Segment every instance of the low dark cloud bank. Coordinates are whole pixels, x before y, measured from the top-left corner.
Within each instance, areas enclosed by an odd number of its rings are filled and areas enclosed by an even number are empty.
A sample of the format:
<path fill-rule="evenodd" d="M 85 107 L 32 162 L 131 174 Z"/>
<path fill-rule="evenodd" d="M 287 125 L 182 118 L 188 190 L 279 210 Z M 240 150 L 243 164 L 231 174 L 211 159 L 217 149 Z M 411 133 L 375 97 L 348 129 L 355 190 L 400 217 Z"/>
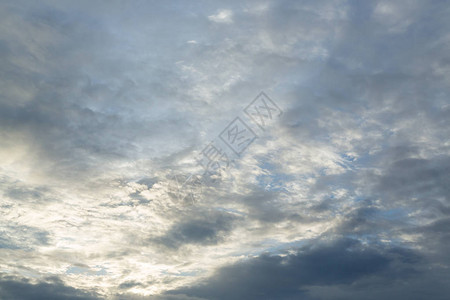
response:
<path fill-rule="evenodd" d="M 378 289 L 381 285 L 404 281 L 422 276 L 420 269 L 424 258 L 414 251 L 407 249 L 382 245 L 365 246 L 356 240 L 348 239 L 342 239 L 337 241 L 325 243 L 317 241 L 317 245 L 301 248 L 295 254 L 279 255 L 264 254 L 260 256 L 219 269 L 213 276 L 193 287 L 183 288 L 169 292 L 175 294 L 183 294 L 208 299 L 316 299 L 308 293 L 308 287 L 315 286 L 337 286 L 347 290 L 359 285 L 364 287 L 368 292 L 373 289 Z M 402 299 L 409 299 L 406 295 Z"/>

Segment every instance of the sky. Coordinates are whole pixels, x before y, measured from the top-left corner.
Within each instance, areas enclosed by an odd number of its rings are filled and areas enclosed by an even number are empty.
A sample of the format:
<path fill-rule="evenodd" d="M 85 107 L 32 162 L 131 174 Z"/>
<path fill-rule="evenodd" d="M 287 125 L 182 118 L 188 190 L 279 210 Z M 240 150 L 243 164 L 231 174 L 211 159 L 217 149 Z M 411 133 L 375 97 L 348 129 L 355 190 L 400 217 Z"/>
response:
<path fill-rule="evenodd" d="M 355 299 L 448 299 L 450 292 L 450 2 L 435 0 L 358 1 L 354 0 L 164 1 L 4 1 L 0 1 L 0 299 L 35 300 L 43 299 L 98 300 L 304 299 L 308 300 Z"/>

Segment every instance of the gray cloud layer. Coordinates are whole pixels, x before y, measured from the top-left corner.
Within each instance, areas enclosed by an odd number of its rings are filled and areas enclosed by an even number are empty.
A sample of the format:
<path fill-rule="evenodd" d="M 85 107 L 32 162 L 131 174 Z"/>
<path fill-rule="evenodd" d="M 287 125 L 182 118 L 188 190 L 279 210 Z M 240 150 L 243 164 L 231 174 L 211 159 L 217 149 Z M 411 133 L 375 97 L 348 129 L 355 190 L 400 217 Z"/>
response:
<path fill-rule="evenodd" d="M 444 299 L 449 294 L 450 158 L 450 22 L 448 1 L 342 1 L 283 1 L 173 1 L 95 2 L 87 1 L 1 2 L 0 11 L 0 299 Z M 219 176 L 204 178 L 195 199 L 178 197 L 173 192 L 175 175 L 185 178 L 201 171 L 194 159 L 238 115 L 258 134 L 258 139 Z M 283 114 L 262 132 L 242 111 L 262 89 L 283 109 Z"/>

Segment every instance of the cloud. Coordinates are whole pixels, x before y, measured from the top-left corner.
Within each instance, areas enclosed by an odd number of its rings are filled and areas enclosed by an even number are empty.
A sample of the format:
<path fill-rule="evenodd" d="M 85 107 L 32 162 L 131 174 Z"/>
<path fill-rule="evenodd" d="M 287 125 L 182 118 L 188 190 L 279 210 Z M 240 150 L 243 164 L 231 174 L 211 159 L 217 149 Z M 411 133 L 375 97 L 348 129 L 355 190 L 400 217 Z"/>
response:
<path fill-rule="evenodd" d="M 25 298 L 33 292 L 56 298 L 157 299 L 272 298 L 340 299 L 423 298 L 443 299 L 448 293 L 449 247 L 447 232 L 449 213 L 450 68 L 448 4 L 444 1 L 255 1 L 228 1 L 226 8 L 219 1 L 117 3 L 87 2 L 2 2 L 0 9 L 0 266 L 3 272 L 1 298 Z M 203 169 L 194 162 L 203 149 L 238 116 L 259 136 L 220 176 L 204 177 L 195 202 L 173 196 L 174 176 L 200 175 Z M 242 111 L 263 90 L 284 112 L 263 131 Z"/>
<path fill-rule="evenodd" d="M 305 247 L 298 250 L 295 254 L 279 255 L 272 255 L 266 254 L 219 269 L 213 276 L 195 286 L 183 288 L 169 292 L 176 294 L 184 294 L 209 299 L 292 299 L 300 297 L 307 298 L 307 286 L 314 286 L 350 284 L 371 276 L 378 276 L 382 277 L 389 273 L 389 269 L 396 263 L 406 266 L 404 272 L 409 273 L 408 266 L 416 264 L 420 257 L 412 251 L 401 249 L 380 247 L 379 249 L 365 247 L 355 240 L 344 239 L 312 247 Z M 402 273 L 398 273 L 388 280 L 393 280 L 397 276 L 402 277 Z M 397 267 L 397 273 L 403 267 Z"/>
<path fill-rule="evenodd" d="M 219 23 L 233 23 L 233 18 L 232 20 L 233 13 L 232 11 L 227 9 L 224 9 L 219 11 L 218 10 L 217 14 L 208 16 L 208 19 L 214 22 Z"/>
<path fill-rule="evenodd" d="M 198 244 L 203 245 L 216 244 L 221 241 L 224 237 L 232 228 L 232 222 L 237 218 L 230 214 L 215 212 L 199 216 L 201 217 L 187 216 L 193 219 L 188 219 L 173 225 L 164 236 L 156 238 L 155 242 L 158 242 L 170 248 L 177 248 L 185 244 Z"/>
<path fill-rule="evenodd" d="M 26 279 L 22 279 L 9 276 L 2 276 L 0 283 L 0 297 L 7 299 L 29 300 L 34 299 L 34 300 L 45 299 L 50 300 L 54 299 L 81 300 L 90 300 L 101 299 L 94 293 L 78 289 L 65 285 L 61 280 L 56 277 L 50 277 L 45 281 L 33 283 Z"/>

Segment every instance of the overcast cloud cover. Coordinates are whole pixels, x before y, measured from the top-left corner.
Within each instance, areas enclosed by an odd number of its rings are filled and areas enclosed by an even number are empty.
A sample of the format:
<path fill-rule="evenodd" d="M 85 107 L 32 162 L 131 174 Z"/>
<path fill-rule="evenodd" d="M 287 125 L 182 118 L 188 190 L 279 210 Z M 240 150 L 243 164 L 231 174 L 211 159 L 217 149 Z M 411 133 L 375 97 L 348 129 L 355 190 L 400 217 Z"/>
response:
<path fill-rule="evenodd" d="M 0 1 L 0 299 L 137 299 L 177 300 L 186 299 L 450 299 L 450 2 L 442 0 L 348 1 L 341 0 L 277 1 L 13 1 Z M 221 173 L 200 178 L 201 184 L 194 197 L 179 197 L 171 190 L 178 179 L 203 172 L 195 158 L 238 115 L 259 137 Z M 282 110 L 263 131 L 242 111 L 263 90 Z"/>

